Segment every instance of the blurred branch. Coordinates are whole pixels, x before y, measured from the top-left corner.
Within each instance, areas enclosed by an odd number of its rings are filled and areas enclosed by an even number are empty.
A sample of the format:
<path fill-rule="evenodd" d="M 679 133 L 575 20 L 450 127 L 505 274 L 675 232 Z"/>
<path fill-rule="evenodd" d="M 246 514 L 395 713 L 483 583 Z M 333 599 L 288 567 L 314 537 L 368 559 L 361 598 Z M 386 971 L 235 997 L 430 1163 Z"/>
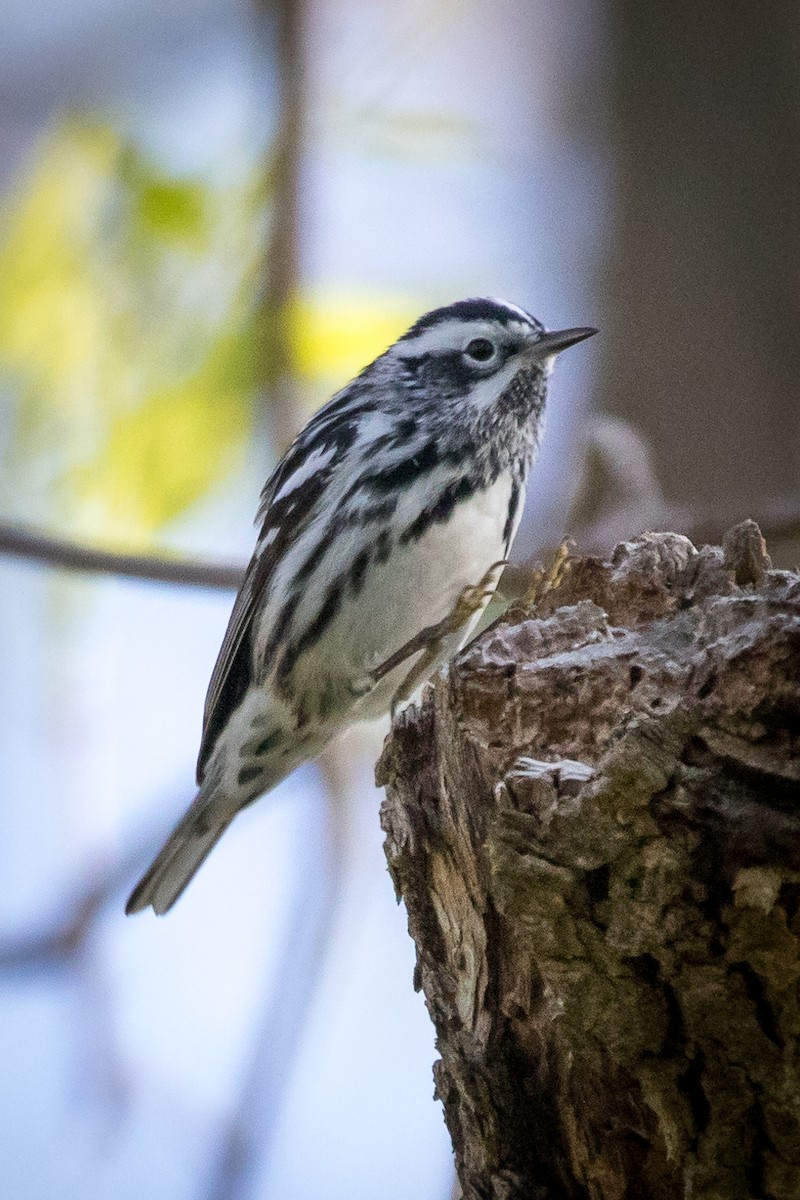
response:
<path fill-rule="evenodd" d="M 159 822 L 157 828 L 150 828 L 132 839 L 116 860 L 102 866 L 86 867 L 82 874 L 82 881 L 74 886 L 66 899 L 59 898 L 58 912 L 52 918 L 33 923 L 33 928 L 20 935 L 0 938 L 0 974 L 38 972 L 76 965 L 94 930 L 96 919 L 147 860 L 164 835 L 163 823 Z"/>
<path fill-rule="evenodd" d="M 257 325 L 260 342 L 261 376 L 267 402 L 265 413 L 273 445 L 281 455 L 294 438 L 302 421 L 298 408 L 296 393 L 296 357 L 290 322 L 291 305 L 297 294 L 299 273 L 299 241 L 302 161 L 306 127 L 305 75 L 302 52 L 304 11 L 303 0 L 254 0 L 264 35 L 269 37 L 272 31 L 270 17 L 276 19 L 279 122 L 271 157 L 271 177 L 273 201 L 270 238 L 265 249 L 261 313 Z"/>
<path fill-rule="evenodd" d="M 800 536 L 800 495 L 766 496 L 760 499 L 753 513 L 743 511 L 743 505 L 721 499 L 713 505 L 685 505 L 667 498 L 657 477 L 649 445 L 635 427 L 622 419 L 600 414 L 591 419 L 587 427 L 582 480 L 568 523 L 568 530 L 582 552 L 606 554 L 619 542 L 647 531 L 670 529 L 685 535 L 696 544 L 719 543 L 727 529 L 752 515 L 769 541 Z"/>
<path fill-rule="evenodd" d="M 197 588 L 237 591 L 244 573 L 244 565 L 175 559 L 159 556 L 121 553 L 86 547 L 66 540 L 46 535 L 17 524 L 0 522 L 0 556 L 16 557 L 27 561 L 71 571 L 112 575 L 118 577 Z"/>
<path fill-rule="evenodd" d="M 165 835 L 164 823 L 160 821 L 142 828 L 113 861 L 83 866 L 79 881 L 63 894 L 60 889 L 53 891 L 58 909 L 38 919 L 30 919 L 24 932 L 0 938 L 0 979 L 40 978 L 47 973 L 63 973 L 80 989 L 75 1004 L 81 1044 L 74 1050 L 76 1070 L 88 1074 L 102 1096 L 102 1109 L 106 1114 L 119 1109 L 127 1095 L 127 1075 L 116 1033 L 112 993 L 107 977 L 108 965 L 94 940 L 101 916 L 151 856 Z"/>
<path fill-rule="evenodd" d="M 591 418 L 587 425 L 578 491 L 564 528 L 580 554 L 607 556 L 619 542 L 628 540 L 648 531 L 671 530 L 685 535 L 696 545 L 720 543 L 726 530 L 748 518 L 754 518 L 771 544 L 800 538 L 800 494 L 764 496 L 749 507 L 722 498 L 715 504 L 682 504 L 667 497 L 656 474 L 650 447 L 639 431 L 627 421 L 602 414 Z M 507 601 L 528 591 L 534 560 L 505 567 L 500 587 Z M 559 548 L 557 543 L 538 546 L 535 559 L 549 562 Z"/>
<path fill-rule="evenodd" d="M 718 543 L 725 529 L 752 514 L 771 543 L 800 537 L 800 496 L 780 495 L 763 497 L 750 513 L 722 499 L 717 506 L 682 505 L 666 498 L 655 474 L 649 447 L 635 428 L 620 419 L 602 416 L 592 419 L 587 433 L 582 482 L 566 527 L 583 553 L 606 554 L 618 543 L 647 530 L 671 529 L 686 535 L 697 545 Z M 236 591 L 244 574 L 244 564 L 174 559 L 165 556 L 129 554 L 91 548 L 44 534 L 18 524 L 0 522 L 0 554 L 55 568 L 193 588 Z M 283 402 L 269 405 L 277 425 L 274 436 L 289 442 L 299 423 L 296 405 L 288 406 L 288 383 L 282 385 Z M 503 574 L 503 592 L 508 595 L 517 594 L 529 582 L 530 564 L 511 564 Z M 538 553 L 547 557 L 556 547 L 543 547 Z"/>

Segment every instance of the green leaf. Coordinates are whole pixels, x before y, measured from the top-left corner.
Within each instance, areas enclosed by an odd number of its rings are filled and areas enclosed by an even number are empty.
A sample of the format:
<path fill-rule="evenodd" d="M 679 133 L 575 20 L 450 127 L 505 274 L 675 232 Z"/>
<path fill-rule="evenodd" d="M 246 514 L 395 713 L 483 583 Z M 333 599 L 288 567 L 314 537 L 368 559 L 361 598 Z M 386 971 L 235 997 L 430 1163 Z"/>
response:
<path fill-rule="evenodd" d="M 0 453 L 0 502 L 8 513 L 46 519 L 54 515 L 87 537 L 147 542 L 155 530 L 203 498 L 239 463 L 253 422 L 256 349 L 252 333 L 264 222 L 260 182 L 252 178 L 224 187 L 205 179 L 172 178 L 158 169 L 139 149 L 105 126 L 70 118 L 43 140 L 31 169 L 10 198 L 0 232 L 0 383 L 9 401 L 10 434 Z"/>

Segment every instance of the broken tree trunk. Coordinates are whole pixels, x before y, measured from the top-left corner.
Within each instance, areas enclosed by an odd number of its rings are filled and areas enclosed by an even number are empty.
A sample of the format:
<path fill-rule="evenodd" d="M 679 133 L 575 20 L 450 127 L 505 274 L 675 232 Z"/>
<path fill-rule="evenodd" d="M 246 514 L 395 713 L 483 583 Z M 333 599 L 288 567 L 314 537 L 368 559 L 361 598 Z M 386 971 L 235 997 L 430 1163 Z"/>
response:
<path fill-rule="evenodd" d="M 581 558 L 531 613 L 518 605 L 461 654 L 421 703 L 400 715 L 377 770 L 388 793 L 382 809 L 388 863 L 417 947 L 417 976 L 436 1027 L 440 1058 L 435 1071 L 465 1200 L 676 1200 L 796 1200 L 800 1191 L 800 576 L 771 570 L 757 526 L 750 521 L 729 533 L 724 548 L 695 548 L 677 534 L 648 535 L 618 547 L 610 563 Z"/>

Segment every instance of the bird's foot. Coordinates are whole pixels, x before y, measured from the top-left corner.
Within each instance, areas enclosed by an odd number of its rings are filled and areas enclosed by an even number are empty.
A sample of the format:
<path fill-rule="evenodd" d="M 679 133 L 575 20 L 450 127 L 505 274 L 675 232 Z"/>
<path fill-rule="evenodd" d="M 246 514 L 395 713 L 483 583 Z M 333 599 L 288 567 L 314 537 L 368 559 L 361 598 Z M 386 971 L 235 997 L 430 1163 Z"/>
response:
<path fill-rule="evenodd" d="M 524 602 L 530 607 L 535 608 L 549 592 L 558 587 L 571 567 L 571 557 L 575 544 L 572 538 L 566 537 L 561 542 L 553 557 L 551 564 L 548 568 L 537 566 L 531 572 L 531 581 L 524 595 Z"/>
<path fill-rule="evenodd" d="M 410 699 L 419 686 L 428 676 L 442 653 L 446 641 L 461 631 L 475 615 L 483 610 L 495 591 L 506 560 L 499 560 L 491 565 L 477 584 L 468 586 L 463 589 L 450 613 L 439 622 L 423 629 L 374 670 L 371 676 L 373 686 L 406 660 L 416 654 L 420 655 L 393 695 L 390 712 L 393 719 L 398 707 Z"/>

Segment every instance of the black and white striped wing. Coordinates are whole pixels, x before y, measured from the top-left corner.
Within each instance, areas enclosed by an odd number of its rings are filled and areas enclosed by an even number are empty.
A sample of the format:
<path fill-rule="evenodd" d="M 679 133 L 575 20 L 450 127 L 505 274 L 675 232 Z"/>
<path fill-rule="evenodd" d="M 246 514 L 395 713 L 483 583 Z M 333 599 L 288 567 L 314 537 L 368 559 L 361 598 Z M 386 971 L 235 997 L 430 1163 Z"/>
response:
<path fill-rule="evenodd" d="M 251 635 L 254 619 L 260 611 L 276 567 L 319 510 L 331 472 L 356 439 L 358 419 L 365 409 L 360 400 L 359 381 L 355 381 L 316 414 L 288 450 L 263 489 L 257 519 L 261 524 L 259 539 L 235 602 L 211 678 L 204 707 L 203 730 L 197 765 L 198 784 L 217 739 L 253 681 Z"/>

